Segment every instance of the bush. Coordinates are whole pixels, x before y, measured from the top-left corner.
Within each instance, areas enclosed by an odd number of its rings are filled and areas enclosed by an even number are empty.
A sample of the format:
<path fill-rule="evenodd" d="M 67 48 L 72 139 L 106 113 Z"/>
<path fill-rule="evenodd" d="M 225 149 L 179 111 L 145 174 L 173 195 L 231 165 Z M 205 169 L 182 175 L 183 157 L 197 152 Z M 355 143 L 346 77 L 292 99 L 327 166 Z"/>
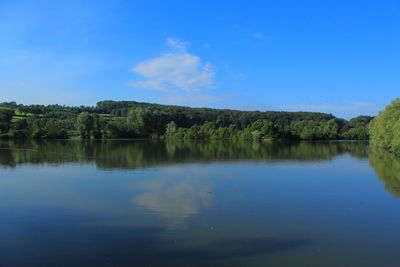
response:
<path fill-rule="evenodd" d="M 381 111 L 377 117 L 370 122 L 370 135 L 371 143 L 375 146 L 384 148 L 389 150 L 393 152 L 400 153 L 400 98 L 396 98 L 390 105 L 386 106 L 385 110 Z"/>

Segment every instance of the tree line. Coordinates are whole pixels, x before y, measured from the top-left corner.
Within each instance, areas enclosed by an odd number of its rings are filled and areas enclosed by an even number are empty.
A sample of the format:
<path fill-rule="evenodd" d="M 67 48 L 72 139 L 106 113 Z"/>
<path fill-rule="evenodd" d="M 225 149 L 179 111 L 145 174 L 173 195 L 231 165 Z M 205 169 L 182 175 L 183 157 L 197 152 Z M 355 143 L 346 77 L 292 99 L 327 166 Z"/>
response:
<path fill-rule="evenodd" d="M 190 140 L 235 139 L 261 141 L 281 139 L 314 140 L 325 140 L 342 139 L 365 140 L 369 138 L 368 126 L 373 117 L 367 116 L 359 116 L 348 121 L 335 117 L 331 114 L 313 112 L 243 111 L 224 109 L 196 108 L 145 103 L 130 101 L 100 101 L 93 107 L 72 107 L 57 105 L 24 105 L 13 102 L 0 103 L 0 138 L 21 139 L 27 138 L 42 139 L 62 139 L 74 136 L 79 136 L 83 139 L 124 138 L 164 138 Z"/>

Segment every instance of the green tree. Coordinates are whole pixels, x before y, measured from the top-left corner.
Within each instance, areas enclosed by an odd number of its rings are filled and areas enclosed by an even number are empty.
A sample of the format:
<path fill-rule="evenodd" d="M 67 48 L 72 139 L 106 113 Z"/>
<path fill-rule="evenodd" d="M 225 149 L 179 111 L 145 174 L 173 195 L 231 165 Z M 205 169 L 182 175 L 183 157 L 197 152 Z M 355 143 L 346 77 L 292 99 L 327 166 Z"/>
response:
<path fill-rule="evenodd" d="M 106 120 L 98 115 L 99 114 L 93 114 L 93 130 L 92 134 L 94 138 L 99 139 L 107 136 L 106 135 L 107 124 Z"/>
<path fill-rule="evenodd" d="M 114 138 L 126 138 L 131 137 L 131 133 L 127 126 L 126 121 L 125 119 L 121 118 L 116 118 L 104 124 L 105 130 L 105 134 L 107 137 Z"/>
<path fill-rule="evenodd" d="M 28 122 L 26 118 L 22 118 L 17 120 L 12 124 L 12 128 L 15 130 L 24 130 L 28 128 Z"/>
<path fill-rule="evenodd" d="M 322 132 L 324 139 L 338 139 L 340 127 L 336 121 L 335 119 L 332 119 L 328 121 L 324 123 L 323 122 Z"/>
<path fill-rule="evenodd" d="M 177 126 L 175 122 L 173 121 L 172 121 L 166 125 L 166 129 L 165 133 L 167 137 L 171 138 L 177 131 Z"/>
<path fill-rule="evenodd" d="M 11 126 L 12 131 L 11 129 L 12 138 L 15 139 L 25 139 L 29 136 L 28 127 L 28 122 L 26 118 L 20 118 L 13 122 Z"/>
<path fill-rule="evenodd" d="M 50 139 L 64 139 L 68 137 L 67 132 L 63 127 L 61 121 L 53 119 L 49 119 L 48 121 L 47 119 L 44 129 L 44 133 L 45 131 L 43 138 Z"/>
<path fill-rule="evenodd" d="M 368 116 L 357 116 L 359 117 L 352 118 L 347 124 L 342 127 L 342 131 L 341 135 L 344 139 L 357 140 L 368 140 L 369 138 L 369 124 L 373 118 L 374 117 Z"/>
<path fill-rule="evenodd" d="M 46 123 L 46 119 L 31 117 L 29 118 L 28 119 L 28 126 L 30 138 L 31 137 L 35 139 L 39 139 L 44 138 L 44 137 L 46 134 L 45 127 Z"/>
<path fill-rule="evenodd" d="M 264 139 L 269 139 L 271 140 L 277 138 L 278 134 L 278 130 L 276 126 L 270 121 L 265 119 L 260 119 L 251 124 L 250 128 L 253 133 L 253 138 L 254 140 L 259 139 L 259 140 Z"/>
<path fill-rule="evenodd" d="M 148 136 L 153 133 L 154 125 L 152 113 L 149 108 L 143 108 L 139 107 L 137 108 L 131 109 L 128 113 L 127 121 L 128 129 L 134 133 L 136 135 L 144 136 Z"/>
<path fill-rule="evenodd" d="M 10 129 L 12 119 L 14 114 L 14 110 L 6 108 L 0 108 L 0 133 L 4 133 L 9 131 Z"/>
<path fill-rule="evenodd" d="M 370 126 L 370 138 L 372 144 L 378 147 L 382 147 L 388 149 L 393 152 L 400 153 L 400 98 L 396 98 L 390 105 L 386 106 L 385 110 L 381 111 L 378 116 L 371 121 Z"/>
<path fill-rule="evenodd" d="M 91 137 L 92 132 L 94 128 L 94 119 L 92 115 L 87 112 L 81 112 L 77 117 L 76 122 L 76 126 L 80 133 L 81 138 L 86 139 L 90 139 Z"/>

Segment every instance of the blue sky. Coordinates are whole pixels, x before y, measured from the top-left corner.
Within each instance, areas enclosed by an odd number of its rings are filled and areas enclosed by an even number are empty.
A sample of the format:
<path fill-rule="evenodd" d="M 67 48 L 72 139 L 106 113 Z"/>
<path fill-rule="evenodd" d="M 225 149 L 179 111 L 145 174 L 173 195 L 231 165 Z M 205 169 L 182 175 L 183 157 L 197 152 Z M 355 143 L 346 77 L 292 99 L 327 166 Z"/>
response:
<path fill-rule="evenodd" d="M 276 110 L 328 112 L 340 117 L 348 118 L 362 114 L 374 115 L 393 99 L 400 96 L 400 1 L 328 1 L 151 1 L 73 1 L 34 1 L 0 0 L 0 102 L 7 101 L 29 104 L 93 105 L 100 100 L 130 100 L 168 104 L 250 110 Z"/>

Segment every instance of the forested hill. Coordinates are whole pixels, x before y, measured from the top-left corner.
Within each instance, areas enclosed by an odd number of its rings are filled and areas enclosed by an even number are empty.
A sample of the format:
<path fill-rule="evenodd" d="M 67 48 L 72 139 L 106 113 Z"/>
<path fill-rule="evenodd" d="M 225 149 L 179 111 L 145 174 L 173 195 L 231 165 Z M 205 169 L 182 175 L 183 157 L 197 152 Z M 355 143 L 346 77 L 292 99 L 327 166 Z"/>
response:
<path fill-rule="evenodd" d="M 168 105 L 149 103 L 140 102 L 132 101 L 115 101 L 107 100 L 105 101 L 101 101 L 97 103 L 95 108 L 102 111 L 118 116 L 126 116 L 130 109 L 138 107 L 165 110 L 173 110 L 181 112 L 191 112 L 215 114 L 230 113 L 259 113 L 280 114 L 284 113 L 288 115 L 291 114 L 296 114 L 302 116 L 309 116 L 310 118 L 314 117 L 314 118 L 318 117 L 322 119 L 331 119 L 335 117 L 331 114 L 322 113 L 316 112 L 296 112 L 274 111 L 268 111 L 264 112 L 256 111 L 245 111 L 229 109 L 200 108 L 172 105 Z"/>
<path fill-rule="evenodd" d="M 239 135 L 244 139 L 259 138 L 332 139 L 368 139 L 368 133 L 366 126 L 373 117 L 361 116 L 348 121 L 337 118 L 330 114 L 313 112 L 255 111 L 245 111 L 222 109 L 200 108 L 144 103 L 132 101 L 100 101 L 93 107 L 80 106 L 76 107 L 71 107 L 59 105 L 24 105 L 13 102 L 0 103 L 0 133 L 9 138 L 23 137 L 46 138 L 59 138 L 78 134 L 86 138 L 112 138 L 119 137 L 130 138 L 168 135 L 172 137 L 188 139 L 230 139 Z M 62 130 L 62 135 L 57 133 Z"/>
<path fill-rule="evenodd" d="M 331 114 L 313 112 L 295 112 L 273 111 L 259 112 L 261 111 L 245 111 L 226 109 L 197 108 L 169 105 L 154 104 L 131 101 L 102 101 L 97 103 L 96 108 L 98 112 L 110 114 L 117 116 L 127 116 L 130 110 L 136 108 L 143 108 L 158 112 L 161 117 L 167 117 L 166 122 L 174 121 L 179 127 L 190 127 L 196 124 L 200 125 L 207 121 L 218 121 L 218 124 L 222 126 L 227 126 L 234 124 L 241 128 L 245 128 L 248 124 L 260 119 L 267 119 L 274 123 L 286 125 L 293 121 L 305 120 L 322 121 L 327 121 L 336 118 Z"/>
<path fill-rule="evenodd" d="M 115 101 L 107 100 L 98 102 L 95 107 L 85 106 L 77 106 L 73 107 L 60 105 L 24 105 L 13 102 L 6 102 L 0 103 L 0 107 L 5 107 L 17 110 L 23 113 L 28 113 L 36 115 L 45 115 L 52 118 L 65 118 L 78 115 L 79 113 L 84 112 L 103 114 L 109 114 L 118 117 L 126 117 L 131 109 L 140 107 L 156 111 L 161 111 L 173 114 L 179 113 L 184 115 L 188 118 L 193 118 L 197 117 L 201 120 L 202 117 L 206 121 L 213 121 L 219 116 L 230 116 L 236 118 L 240 117 L 239 113 L 244 117 L 267 117 L 270 119 L 286 118 L 290 120 L 300 120 L 307 119 L 321 121 L 329 120 L 335 118 L 332 114 L 328 114 L 315 112 L 299 112 L 269 111 L 264 112 L 256 111 L 245 111 L 226 109 L 196 108 L 181 106 L 156 104 L 131 101 Z"/>

